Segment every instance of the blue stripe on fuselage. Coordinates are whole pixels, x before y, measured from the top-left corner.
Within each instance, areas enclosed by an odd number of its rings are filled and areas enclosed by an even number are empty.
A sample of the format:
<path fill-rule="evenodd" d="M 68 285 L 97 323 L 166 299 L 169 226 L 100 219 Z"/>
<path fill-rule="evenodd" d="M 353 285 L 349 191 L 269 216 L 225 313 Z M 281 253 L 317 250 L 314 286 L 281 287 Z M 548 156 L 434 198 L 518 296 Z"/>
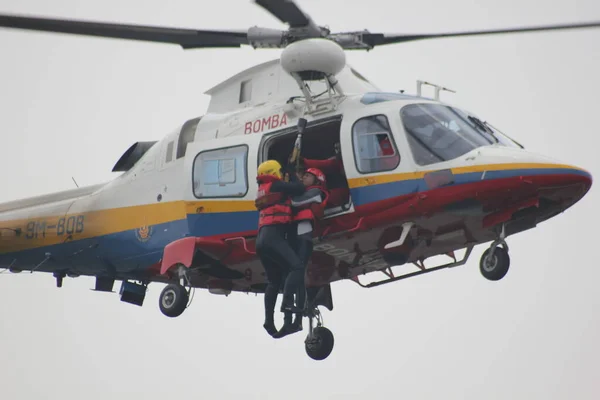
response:
<path fill-rule="evenodd" d="M 152 226 L 152 231 L 147 241 L 143 242 L 138 239 L 137 230 L 129 230 L 101 236 L 68 242 L 10 253 L 0 254 L 0 268 L 7 267 L 17 260 L 12 266 L 16 268 L 30 269 L 36 267 L 46 258 L 46 254 L 50 254 L 50 259 L 43 263 L 37 270 L 42 271 L 46 270 L 75 269 L 82 273 L 91 272 L 95 273 L 108 272 L 112 265 L 120 271 L 128 271 L 140 268 L 145 268 L 161 259 L 163 250 L 165 245 L 186 235 L 188 231 L 187 220 L 183 219 Z"/>

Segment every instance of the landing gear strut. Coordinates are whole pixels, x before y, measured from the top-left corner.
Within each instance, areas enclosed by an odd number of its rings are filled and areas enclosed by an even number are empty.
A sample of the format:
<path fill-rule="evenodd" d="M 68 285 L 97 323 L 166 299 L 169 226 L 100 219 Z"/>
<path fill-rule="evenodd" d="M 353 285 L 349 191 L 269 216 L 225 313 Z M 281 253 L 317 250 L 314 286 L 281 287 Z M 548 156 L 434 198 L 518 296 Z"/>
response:
<path fill-rule="evenodd" d="M 305 340 L 305 350 L 309 357 L 315 360 L 324 360 L 331 354 L 334 344 L 334 337 L 332 332 L 324 326 L 320 312 L 316 306 L 315 308 L 308 312 L 307 315 L 309 319 L 309 332 L 307 337 Z M 317 319 L 317 326 L 314 328 L 314 319 Z"/>
<path fill-rule="evenodd" d="M 190 288 L 192 288 L 187 275 L 187 271 L 184 266 L 179 266 L 178 272 L 180 279 L 180 283 L 173 283 L 169 284 L 164 288 L 159 297 L 159 306 L 162 313 L 166 316 L 171 318 L 180 316 L 184 312 L 188 305 L 189 299 L 190 289 L 186 289 L 185 284 Z"/>
<path fill-rule="evenodd" d="M 304 315 L 309 318 L 309 330 L 307 338 L 305 340 L 305 350 L 309 357 L 315 360 L 323 360 L 331 354 L 334 344 L 334 337 L 332 332 L 323 326 L 323 320 L 318 307 L 323 306 L 330 311 L 334 310 L 330 284 L 318 288 L 312 287 L 307 289 L 307 294 L 306 311 Z M 316 327 L 314 325 L 315 318 L 317 322 Z"/>
<path fill-rule="evenodd" d="M 52 275 L 56 278 L 56 286 L 59 288 L 61 288 L 63 283 L 63 280 L 66 275 L 66 273 L 62 272 L 56 272 Z"/>
<path fill-rule="evenodd" d="M 510 266 L 510 258 L 508 252 L 508 246 L 505 241 L 506 236 L 504 224 L 499 235 L 499 236 L 483 254 L 480 261 L 480 271 L 485 278 L 491 281 L 497 281 L 502 279 L 508 271 Z"/>

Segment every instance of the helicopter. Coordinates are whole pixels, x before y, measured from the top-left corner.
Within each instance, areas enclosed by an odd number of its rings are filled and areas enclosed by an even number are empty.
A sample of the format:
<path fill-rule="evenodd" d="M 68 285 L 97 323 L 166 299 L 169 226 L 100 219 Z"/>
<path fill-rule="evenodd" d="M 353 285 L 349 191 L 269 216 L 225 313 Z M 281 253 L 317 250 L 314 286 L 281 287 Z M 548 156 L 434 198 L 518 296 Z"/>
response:
<path fill-rule="evenodd" d="M 585 196 L 592 184 L 590 172 L 528 151 L 522 145 L 472 112 L 441 101 L 439 93 L 452 89 L 418 80 L 416 95 L 382 91 L 346 63 L 345 50 L 370 50 L 377 46 L 435 38 L 598 27 L 600 22 L 480 31 L 431 34 L 395 35 L 362 31 L 335 33 L 317 24 L 291 0 L 254 1 L 290 27 L 284 31 L 251 26 L 247 31 L 212 31 L 124 25 L 0 14 L 0 27 L 176 44 L 186 49 L 252 46 L 252 48 L 282 48 L 280 58 L 246 69 L 206 91 L 211 100 L 205 113 L 184 122 L 159 141 L 139 141 L 127 148 L 111 170 L 121 174 L 110 182 L 0 204 L 0 267 L 15 273 L 26 271 L 52 273 L 59 288 L 65 277 L 95 276 L 95 291 L 113 292 L 115 283 L 120 280 L 119 300 L 142 307 L 149 283 L 166 283 L 159 297 L 159 310 L 168 317 L 178 317 L 188 308 L 195 287 L 226 297 L 233 292 L 264 294 L 266 278 L 254 246 L 259 219 L 254 203 L 257 190 L 256 173 L 259 163 L 272 158 L 285 165 L 294 150 L 310 160 L 339 160 L 340 168 L 326 172 L 330 197 L 326 211 L 315 232 L 314 251 L 306 272 L 308 333 L 304 348 L 311 359 L 322 360 L 332 354 L 334 335 L 323 324 L 319 307 L 333 311 L 332 283 L 343 279 L 371 288 L 447 268 L 465 265 L 476 245 L 492 242 L 480 258 L 479 269 L 484 278 L 499 282 L 511 267 L 506 237 L 531 229 L 568 209 Z M 372 272 L 384 275 L 381 280 L 365 284 L 359 278 Z M 436 88 L 433 99 L 420 94 L 424 84 Z M 447 256 L 448 262 L 426 266 L 424 261 Z M 418 271 L 398 273 L 412 263 Z M 462 259 L 455 253 L 464 249 Z"/>

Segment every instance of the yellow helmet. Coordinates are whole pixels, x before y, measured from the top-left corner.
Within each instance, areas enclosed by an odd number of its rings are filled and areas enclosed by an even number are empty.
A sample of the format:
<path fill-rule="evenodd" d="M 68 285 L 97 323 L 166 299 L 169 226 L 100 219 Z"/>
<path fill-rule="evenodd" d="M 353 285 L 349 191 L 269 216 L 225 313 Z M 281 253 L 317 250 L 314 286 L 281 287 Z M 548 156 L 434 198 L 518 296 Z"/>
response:
<path fill-rule="evenodd" d="M 264 175 L 268 175 L 276 177 L 280 179 L 283 177 L 281 172 L 282 168 L 279 162 L 275 160 L 267 160 L 259 165 L 257 172 L 258 176 Z"/>

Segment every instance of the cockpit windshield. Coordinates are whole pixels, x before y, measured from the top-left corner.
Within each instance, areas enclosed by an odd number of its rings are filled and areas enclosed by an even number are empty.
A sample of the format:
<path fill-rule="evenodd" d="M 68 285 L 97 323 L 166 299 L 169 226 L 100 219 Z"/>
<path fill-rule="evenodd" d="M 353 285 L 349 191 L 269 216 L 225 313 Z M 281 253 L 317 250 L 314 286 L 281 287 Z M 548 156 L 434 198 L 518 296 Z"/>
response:
<path fill-rule="evenodd" d="M 420 165 L 428 165 L 451 160 L 459 157 L 479 147 L 493 145 L 516 146 L 509 138 L 503 135 L 497 135 L 499 131 L 492 129 L 489 125 L 459 109 L 439 104 L 413 104 L 403 107 L 400 112 L 410 147 L 416 163 Z"/>
<path fill-rule="evenodd" d="M 401 108 L 401 116 L 411 149 L 416 163 L 420 165 L 426 165 L 451 160 L 469 152 L 476 148 L 494 144 L 498 142 L 492 134 L 473 120 L 469 119 L 468 115 L 459 110 L 448 106 L 437 104 L 412 104 Z"/>
<path fill-rule="evenodd" d="M 485 126 L 490 129 L 493 133 L 495 137 L 497 137 L 500 143 L 501 144 L 507 147 L 512 147 L 524 149 L 524 146 L 514 140 L 489 123 L 488 122 L 484 122 Z"/>

